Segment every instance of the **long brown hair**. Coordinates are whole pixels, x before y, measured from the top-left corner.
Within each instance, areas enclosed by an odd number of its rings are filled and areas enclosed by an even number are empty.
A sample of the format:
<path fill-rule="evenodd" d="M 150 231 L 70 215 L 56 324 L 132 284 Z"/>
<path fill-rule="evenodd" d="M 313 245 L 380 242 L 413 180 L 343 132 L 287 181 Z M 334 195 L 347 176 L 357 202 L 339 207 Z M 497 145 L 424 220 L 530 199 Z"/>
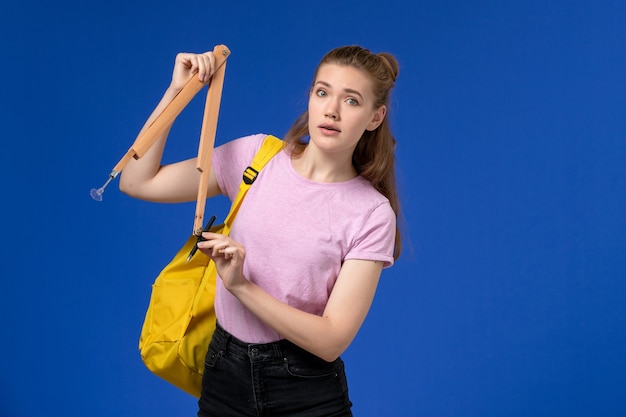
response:
<path fill-rule="evenodd" d="M 384 104 L 387 108 L 387 113 L 381 124 L 373 131 L 365 131 L 357 144 L 352 157 L 352 163 L 357 173 L 366 179 L 382 194 L 389 200 L 390 204 L 396 215 L 396 229 L 394 259 L 398 259 L 402 245 L 398 221 L 400 214 L 400 204 L 397 189 L 395 170 L 395 155 L 396 141 L 391 131 L 389 121 L 389 106 L 390 94 L 399 72 L 399 65 L 394 56 L 385 52 L 374 54 L 369 50 L 359 46 L 344 46 L 332 50 L 323 57 L 314 74 L 313 83 L 317 77 L 318 71 L 322 65 L 331 63 L 353 67 L 360 70 L 372 80 L 373 91 L 376 98 L 373 108 L 378 108 Z M 309 135 L 308 114 L 308 109 L 298 117 L 285 136 L 285 140 L 289 143 L 292 154 L 296 156 L 302 154 L 307 145 L 305 138 Z"/>

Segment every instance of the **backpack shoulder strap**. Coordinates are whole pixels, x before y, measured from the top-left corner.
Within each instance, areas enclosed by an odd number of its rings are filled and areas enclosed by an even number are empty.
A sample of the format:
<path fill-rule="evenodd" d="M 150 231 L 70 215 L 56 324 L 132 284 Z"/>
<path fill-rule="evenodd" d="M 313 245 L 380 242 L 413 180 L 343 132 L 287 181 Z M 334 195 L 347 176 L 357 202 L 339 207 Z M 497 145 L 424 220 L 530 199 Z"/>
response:
<path fill-rule="evenodd" d="M 232 204 L 229 212 L 220 231 L 221 234 L 228 236 L 230 232 L 231 225 L 248 190 L 261 170 L 271 159 L 274 156 L 284 148 L 285 144 L 283 141 L 274 136 L 269 135 L 265 138 L 261 147 L 255 156 L 250 166 L 244 171 L 243 178 L 236 197 Z M 200 283 L 200 285 L 195 297 L 191 313 L 192 317 L 196 315 L 199 301 L 200 300 L 208 281 L 208 275 L 205 273 Z"/>
<path fill-rule="evenodd" d="M 224 223 L 225 227 L 224 234 L 228 234 L 233 221 L 248 190 L 256 179 L 259 173 L 268 162 L 278 153 L 284 148 L 285 144 L 282 140 L 269 134 L 265 139 L 261 147 L 253 159 L 252 163 L 244 171 L 242 180 L 236 197 L 232 204 L 228 215 Z"/>
<path fill-rule="evenodd" d="M 284 142 L 275 136 L 269 135 L 265 139 L 260 149 L 255 156 L 250 166 L 247 167 L 243 174 L 243 181 L 242 186 L 247 186 L 246 189 L 254 182 L 259 172 L 267 163 L 274 156 L 284 148 Z"/>

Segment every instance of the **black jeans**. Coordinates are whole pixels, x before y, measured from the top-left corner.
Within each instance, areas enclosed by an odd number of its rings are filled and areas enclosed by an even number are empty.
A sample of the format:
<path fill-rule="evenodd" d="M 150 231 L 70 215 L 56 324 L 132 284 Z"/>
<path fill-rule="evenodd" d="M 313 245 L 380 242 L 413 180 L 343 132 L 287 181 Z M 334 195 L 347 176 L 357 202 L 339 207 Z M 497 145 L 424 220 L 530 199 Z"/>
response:
<path fill-rule="evenodd" d="M 343 361 L 339 359 L 329 363 L 285 340 L 266 344 L 250 344 L 240 341 L 225 331 L 218 323 L 208 350 L 202 384 L 202 393 L 199 402 L 198 417 L 220 417 L 237 416 L 271 417 L 280 416 L 299 417 L 352 416 Z"/>

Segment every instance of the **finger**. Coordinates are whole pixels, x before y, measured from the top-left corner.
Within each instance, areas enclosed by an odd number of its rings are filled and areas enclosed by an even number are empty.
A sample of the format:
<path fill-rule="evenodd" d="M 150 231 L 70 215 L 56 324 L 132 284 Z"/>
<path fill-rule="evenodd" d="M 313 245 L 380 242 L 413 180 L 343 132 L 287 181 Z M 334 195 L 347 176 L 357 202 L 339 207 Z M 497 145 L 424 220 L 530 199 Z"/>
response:
<path fill-rule="evenodd" d="M 223 256 L 225 249 L 229 247 L 229 242 L 226 240 L 217 238 L 219 239 L 208 240 L 202 243 L 202 245 L 205 249 L 210 250 L 212 258 L 213 257 Z"/>
<path fill-rule="evenodd" d="M 207 240 L 215 240 L 223 238 L 227 238 L 225 236 L 219 233 L 209 232 L 202 232 L 202 237 Z"/>
<path fill-rule="evenodd" d="M 195 58 L 197 63 L 197 67 L 198 71 L 197 72 L 198 78 L 201 82 L 205 82 L 208 78 L 207 73 L 207 64 L 205 58 L 201 55 L 197 55 Z"/>
<path fill-rule="evenodd" d="M 212 259 L 216 261 L 221 258 L 223 259 L 225 258 L 224 253 L 224 247 L 215 245 L 214 242 L 203 241 L 198 243 L 198 248 L 200 251 L 208 256 Z"/>
<path fill-rule="evenodd" d="M 226 247 L 222 249 L 222 253 L 225 259 L 240 262 L 245 258 L 245 251 L 242 246 L 237 244 L 233 244 Z"/>
<path fill-rule="evenodd" d="M 208 64 L 209 72 L 209 77 L 212 77 L 215 71 L 216 63 L 216 59 L 213 53 L 214 52 L 208 52 L 204 54 L 206 56 Z"/>
<path fill-rule="evenodd" d="M 191 73 L 194 74 L 198 73 L 200 69 L 200 67 L 198 59 L 196 55 L 192 55 L 189 59 L 191 65 L 190 68 Z"/>
<path fill-rule="evenodd" d="M 227 247 L 222 249 L 221 249 L 218 251 L 221 256 L 226 260 L 230 260 L 233 258 L 233 254 L 229 247 Z"/>
<path fill-rule="evenodd" d="M 216 257 L 220 255 L 223 256 L 228 259 L 228 258 L 232 258 L 235 253 L 236 253 L 237 249 L 236 247 L 230 245 L 230 242 L 221 242 L 213 247 L 213 249 Z"/>
<path fill-rule="evenodd" d="M 201 81 L 205 82 L 208 81 L 214 72 L 215 62 L 215 58 L 212 52 L 207 52 L 198 56 L 199 64 L 201 68 L 200 71 L 202 75 Z"/>
<path fill-rule="evenodd" d="M 190 53 L 180 53 L 177 55 L 177 59 L 185 68 L 189 69 L 194 67 L 194 54 Z"/>
<path fill-rule="evenodd" d="M 205 76 L 204 80 L 206 81 L 213 76 L 214 68 L 215 57 L 213 56 L 213 52 L 207 52 L 203 54 L 202 55 L 202 60 L 204 61 L 205 69 Z"/>

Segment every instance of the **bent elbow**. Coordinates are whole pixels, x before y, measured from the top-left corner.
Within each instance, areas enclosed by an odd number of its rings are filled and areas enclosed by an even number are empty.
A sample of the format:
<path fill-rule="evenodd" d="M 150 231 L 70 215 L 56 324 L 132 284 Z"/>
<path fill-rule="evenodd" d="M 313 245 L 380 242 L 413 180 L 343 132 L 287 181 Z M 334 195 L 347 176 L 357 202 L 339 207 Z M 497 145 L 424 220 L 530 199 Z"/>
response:
<path fill-rule="evenodd" d="M 118 186 L 120 191 L 125 194 L 131 197 L 136 198 L 141 198 L 141 190 L 142 188 L 138 182 L 133 180 L 127 176 L 122 175 L 119 180 Z"/>
<path fill-rule="evenodd" d="M 131 197 L 134 197 L 132 184 L 131 184 L 127 181 L 126 181 L 121 177 L 119 183 L 119 191 Z"/>
<path fill-rule="evenodd" d="M 340 357 L 340 353 L 330 353 L 326 354 L 322 355 L 324 356 L 320 356 L 320 358 L 327 362 L 331 363 L 335 361 Z"/>
<path fill-rule="evenodd" d="M 325 361 L 330 363 L 336 361 L 343 353 L 347 347 L 347 346 L 332 344 L 322 348 L 315 354 L 319 357 Z"/>
<path fill-rule="evenodd" d="M 129 194 L 129 190 L 127 185 L 124 181 L 120 180 L 118 187 L 120 191 L 121 192 L 128 195 Z"/>
<path fill-rule="evenodd" d="M 312 353 L 327 362 L 335 362 L 344 352 L 348 348 L 355 336 L 352 331 L 346 331 L 336 327 L 332 327 L 324 332 L 325 337 L 318 337 L 309 345 L 312 349 Z"/>

